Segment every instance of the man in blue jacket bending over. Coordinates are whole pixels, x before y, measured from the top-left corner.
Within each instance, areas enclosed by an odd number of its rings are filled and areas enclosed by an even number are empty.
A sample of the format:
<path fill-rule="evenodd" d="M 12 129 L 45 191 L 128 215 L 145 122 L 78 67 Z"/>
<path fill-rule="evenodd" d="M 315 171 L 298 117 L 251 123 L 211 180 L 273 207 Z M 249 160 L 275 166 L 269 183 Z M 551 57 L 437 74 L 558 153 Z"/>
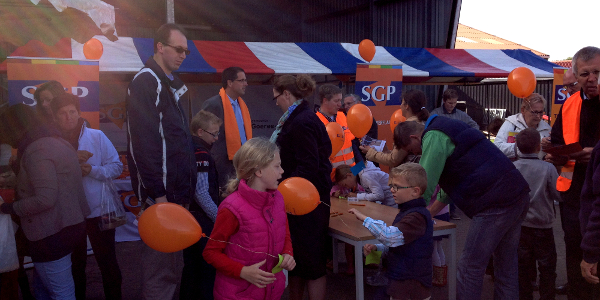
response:
<path fill-rule="evenodd" d="M 427 172 L 428 186 L 423 198 L 430 199 L 437 184 L 447 193 L 450 199 L 436 200 L 430 208 L 431 215 L 435 215 L 450 201 L 454 202 L 468 217 L 472 219 L 462 255 L 458 264 L 457 283 L 457 299 L 480 299 L 485 269 L 491 256 L 494 257 L 495 290 L 493 299 L 519 299 L 517 251 L 520 237 L 521 224 L 525 217 L 529 206 L 529 189 L 528 184 L 510 160 L 479 131 L 470 127 L 463 122 L 432 114 L 424 126 L 414 122 L 404 122 L 398 125 L 400 134 L 394 137 L 403 149 L 414 154 L 422 154 L 420 162 Z"/>

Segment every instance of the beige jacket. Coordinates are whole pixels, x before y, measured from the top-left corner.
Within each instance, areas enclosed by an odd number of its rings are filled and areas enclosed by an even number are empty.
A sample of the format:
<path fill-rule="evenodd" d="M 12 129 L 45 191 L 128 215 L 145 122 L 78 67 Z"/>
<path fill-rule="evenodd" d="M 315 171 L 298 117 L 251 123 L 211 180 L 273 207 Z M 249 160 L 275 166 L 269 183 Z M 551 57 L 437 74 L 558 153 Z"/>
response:
<path fill-rule="evenodd" d="M 12 205 L 16 214 L 21 217 L 21 225 L 26 236 L 31 241 L 37 241 L 52 235 L 69 226 L 81 223 L 90 212 L 86 199 L 82 183 L 82 175 L 77 156 L 75 151 L 71 145 L 63 139 L 51 137 L 45 137 L 32 142 L 25 150 L 21 159 L 17 185 L 19 200 Z"/>
<path fill-rule="evenodd" d="M 408 152 L 402 149 L 399 149 L 394 146 L 391 152 L 383 153 L 385 152 L 379 152 L 372 148 L 370 148 L 366 154 L 366 158 L 367 160 L 392 167 L 395 167 L 403 163 L 407 156 L 408 156 Z M 423 122 L 418 121 L 417 116 L 413 116 L 405 120 L 407 121 L 414 121 L 423 124 Z"/>

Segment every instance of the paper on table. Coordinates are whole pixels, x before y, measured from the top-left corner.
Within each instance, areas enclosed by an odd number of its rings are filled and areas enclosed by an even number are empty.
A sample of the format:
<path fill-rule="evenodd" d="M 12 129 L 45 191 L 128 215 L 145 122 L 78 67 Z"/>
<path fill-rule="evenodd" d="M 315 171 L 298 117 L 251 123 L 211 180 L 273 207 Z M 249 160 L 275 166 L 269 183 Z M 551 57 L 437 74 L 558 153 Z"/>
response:
<path fill-rule="evenodd" d="M 384 149 L 386 142 L 387 141 L 383 140 L 374 139 L 366 135 L 362 138 L 361 143 L 361 145 L 368 146 L 372 147 L 373 148 L 379 152 L 382 152 Z"/>
<path fill-rule="evenodd" d="M 366 257 L 365 261 L 365 265 L 374 264 L 379 264 L 381 259 L 382 251 L 371 251 Z"/>

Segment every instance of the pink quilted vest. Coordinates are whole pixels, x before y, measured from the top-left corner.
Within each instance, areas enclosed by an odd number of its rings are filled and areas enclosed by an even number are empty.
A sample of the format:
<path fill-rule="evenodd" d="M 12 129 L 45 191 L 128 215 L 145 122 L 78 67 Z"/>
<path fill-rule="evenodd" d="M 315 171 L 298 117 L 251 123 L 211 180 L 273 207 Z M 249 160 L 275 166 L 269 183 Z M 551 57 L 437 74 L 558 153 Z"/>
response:
<path fill-rule="evenodd" d="M 260 268 L 269 273 L 279 260 L 262 253 L 255 253 L 250 251 L 269 253 L 276 256 L 282 252 L 285 240 L 287 216 L 285 211 L 283 198 L 280 192 L 276 190 L 264 192 L 257 191 L 247 186 L 246 181 L 242 180 L 237 191 L 233 193 L 222 202 L 218 209 L 227 208 L 235 215 L 239 223 L 239 230 L 229 238 L 229 242 L 243 247 L 252 251 L 245 250 L 235 245 L 227 244 L 224 253 L 230 258 L 247 266 L 253 265 L 266 259 L 266 263 Z M 281 272 L 277 273 L 275 282 L 262 289 L 241 278 L 235 278 L 227 276 L 217 271 L 214 289 L 214 299 L 281 299 L 285 286 L 285 275 Z"/>

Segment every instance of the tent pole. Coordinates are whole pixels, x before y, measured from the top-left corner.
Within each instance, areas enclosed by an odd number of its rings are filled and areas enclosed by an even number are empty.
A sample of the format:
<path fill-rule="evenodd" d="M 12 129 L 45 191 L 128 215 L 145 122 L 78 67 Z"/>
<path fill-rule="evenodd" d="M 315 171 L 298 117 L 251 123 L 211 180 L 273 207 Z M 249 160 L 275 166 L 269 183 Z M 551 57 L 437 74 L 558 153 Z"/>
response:
<path fill-rule="evenodd" d="M 174 0 L 166 0 L 166 22 L 169 23 L 175 23 L 174 8 Z"/>

